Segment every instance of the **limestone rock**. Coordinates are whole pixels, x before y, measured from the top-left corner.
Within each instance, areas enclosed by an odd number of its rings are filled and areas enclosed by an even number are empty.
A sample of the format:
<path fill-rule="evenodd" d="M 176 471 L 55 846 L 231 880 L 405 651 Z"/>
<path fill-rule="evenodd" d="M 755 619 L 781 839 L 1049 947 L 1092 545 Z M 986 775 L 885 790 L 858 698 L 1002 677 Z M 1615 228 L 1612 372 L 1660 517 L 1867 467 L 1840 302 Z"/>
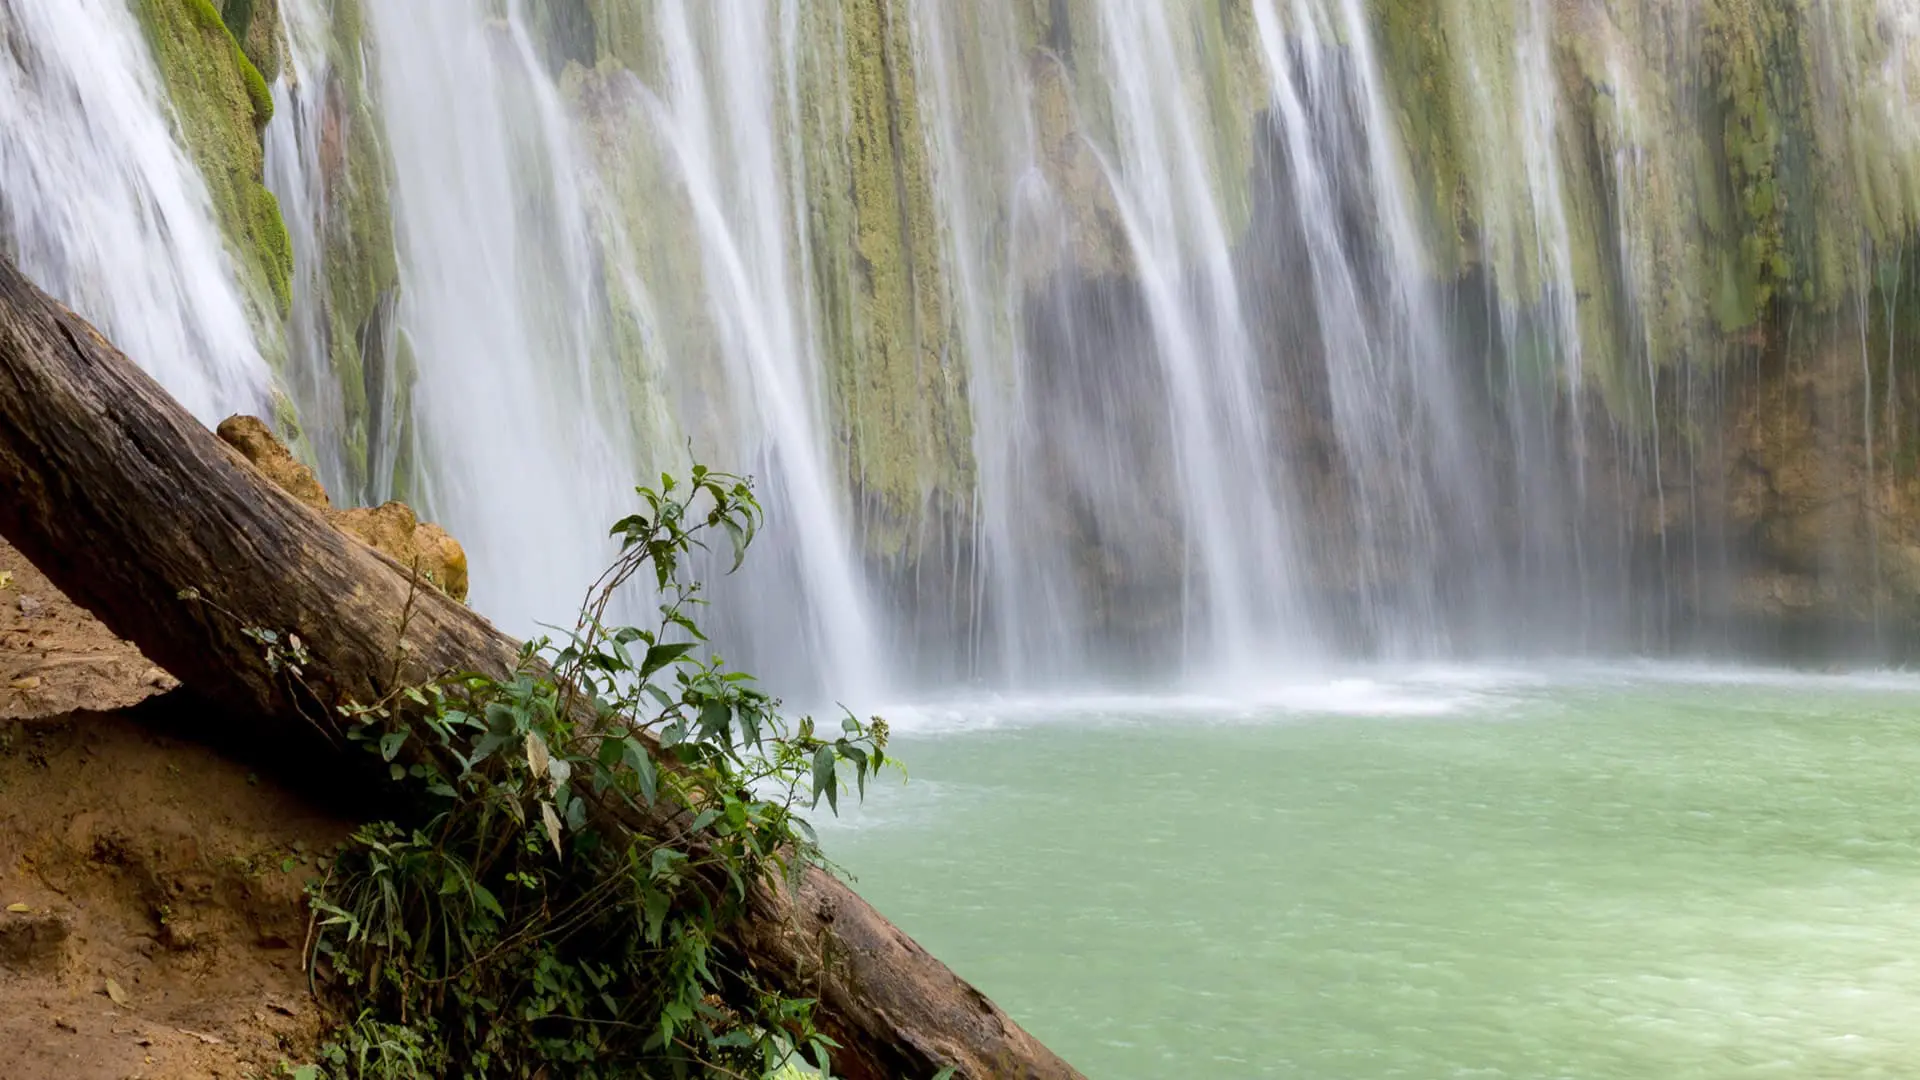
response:
<path fill-rule="evenodd" d="M 421 577 L 457 600 L 464 600 L 468 589 L 467 564 L 463 549 L 453 538 L 437 525 L 419 522 L 416 513 L 402 502 L 390 501 L 378 507 L 329 512 L 327 516 L 336 527 L 390 556 L 406 568 L 417 569 Z"/>
<path fill-rule="evenodd" d="M 238 414 L 222 422 L 217 429 L 219 437 L 293 498 L 323 514 L 335 527 L 394 559 L 404 569 L 419 571 L 420 577 L 456 600 L 465 601 L 468 587 L 467 558 L 458 542 L 437 525 L 420 522 L 414 510 L 395 500 L 373 508 L 334 509 L 312 470 L 295 458 L 261 419 Z"/>
<path fill-rule="evenodd" d="M 217 428 L 217 434 L 278 486 L 306 505 L 323 512 L 332 508 L 327 493 L 310 468 L 296 459 L 261 419 L 250 416 L 236 415 L 225 419 Z"/>

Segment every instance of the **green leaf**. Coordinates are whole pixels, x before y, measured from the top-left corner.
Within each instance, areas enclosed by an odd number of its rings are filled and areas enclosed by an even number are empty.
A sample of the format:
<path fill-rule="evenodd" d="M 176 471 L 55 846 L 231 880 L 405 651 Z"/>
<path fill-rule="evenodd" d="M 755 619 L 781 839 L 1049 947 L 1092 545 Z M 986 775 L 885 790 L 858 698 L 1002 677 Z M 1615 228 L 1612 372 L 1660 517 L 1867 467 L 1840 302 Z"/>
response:
<path fill-rule="evenodd" d="M 402 746 L 408 738 L 408 731 L 404 730 L 390 732 L 382 737 L 379 742 L 379 749 L 383 760 L 390 762 L 394 760 Z"/>
<path fill-rule="evenodd" d="M 473 755 L 468 764 L 469 769 L 490 757 L 501 748 L 511 743 L 511 735 L 490 732 L 479 739 L 475 744 Z"/>
<path fill-rule="evenodd" d="M 657 778 L 652 758 L 635 739 L 622 740 L 624 759 L 633 772 L 641 794 L 647 805 L 651 806 L 656 800 Z"/>
<path fill-rule="evenodd" d="M 597 760 L 604 769 L 611 769 L 615 767 L 621 762 L 623 754 L 623 740 L 608 738 L 602 740 L 597 751 Z"/>
<path fill-rule="evenodd" d="M 750 538 L 749 534 L 733 517 L 725 517 L 721 522 L 730 539 L 732 551 L 732 560 L 728 573 L 736 572 L 743 563 Z"/>
<path fill-rule="evenodd" d="M 837 785 L 835 754 L 832 746 L 823 746 L 815 753 L 812 764 L 812 791 L 813 805 L 817 805 L 823 794 L 827 797 L 831 806 L 837 811 L 836 789 Z"/>
<path fill-rule="evenodd" d="M 641 677 L 646 678 L 689 652 L 696 647 L 696 643 L 690 642 L 655 644 L 649 648 L 639 671 Z"/>
<path fill-rule="evenodd" d="M 669 878 L 677 875 L 677 868 L 687 860 L 686 854 L 664 846 L 653 849 L 650 861 L 651 876 L 655 879 Z"/>
<path fill-rule="evenodd" d="M 660 940 L 663 923 L 669 908 L 670 899 L 666 893 L 658 890 L 649 890 L 645 895 L 642 906 L 644 917 L 644 934 L 648 942 L 657 945 Z"/>
<path fill-rule="evenodd" d="M 510 735 L 518 728 L 518 718 L 515 712 L 507 706 L 498 702 L 489 702 L 485 709 L 485 716 L 489 730 L 496 735 Z"/>

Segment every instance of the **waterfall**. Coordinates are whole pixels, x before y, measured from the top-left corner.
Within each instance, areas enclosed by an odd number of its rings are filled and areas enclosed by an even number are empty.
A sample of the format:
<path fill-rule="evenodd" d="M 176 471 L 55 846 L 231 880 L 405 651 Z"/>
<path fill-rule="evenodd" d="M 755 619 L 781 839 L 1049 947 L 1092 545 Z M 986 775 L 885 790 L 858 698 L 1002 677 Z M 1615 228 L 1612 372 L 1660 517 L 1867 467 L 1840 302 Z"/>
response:
<path fill-rule="evenodd" d="M 1920 567 L 1920 522 L 1904 523 L 1905 420 L 1920 403 L 1904 354 L 1917 326 L 1908 247 L 1920 225 L 1920 2 L 1851 0 L 1818 6 L 1460 0 L 1383 7 L 1358 0 L 836 0 L 599 0 L 592 4 L 279 2 L 285 52 L 264 159 L 294 256 L 284 312 L 264 303 L 205 157 L 127 0 L 0 0 L 0 239 L 38 281 L 80 307 L 203 418 L 271 407 L 341 503 L 406 498 L 467 545 L 476 607 L 521 634 L 565 619 L 612 549 L 604 526 L 632 508 L 631 488 L 696 461 L 754 476 L 769 526 L 741 574 L 704 561 L 716 648 L 790 696 L 853 702 L 955 681 L 1017 686 L 1173 677 L 1245 683 L 1340 655 L 1404 658 L 1671 649 L 1712 630 L 1804 615 L 1894 638 Z"/>
<path fill-rule="evenodd" d="M 659 90 L 647 92 L 658 138 L 672 161 L 692 214 L 709 320 L 732 399 L 729 457 L 758 475 L 774 528 L 758 557 L 780 559 L 789 571 L 784 577 L 755 568 L 732 590 L 736 630 L 779 676 L 797 678 L 796 661 L 824 664 L 834 693 L 861 700 L 879 690 L 883 666 L 845 518 L 846 509 L 828 461 L 825 404 L 820 388 L 826 369 L 818 338 L 806 248 L 796 226 L 806 208 L 805 176 L 795 140 L 799 110 L 797 6 L 753 0 L 667 0 L 657 10 L 665 61 Z"/>
<path fill-rule="evenodd" d="M 1107 168 L 1149 312 L 1173 430 L 1173 453 L 1194 585 L 1202 592 L 1185 603 L 1189 634 L 1197 611 L 1204 615 L 1202 647 L 1225 652 L 1231 667 L 1246 667 L 1251 649 L 1278 629 L 1275 616 L 1289 600 L 1286 551 L 1278 500 L 1262 476 L 1267 448 L 1259 382 L 1207 156 L 1194 137 L 1201 126 L 1193 104 L 1177 91 L 1185 72 L 1173 26 L 1161 6 L 1141 0 L 1105 5 L 1103 24 L 1118 146 Z"/>
<path fill-rule="evenodd" d="M 1481 497 L 1462 449 L 1465 422 L 1445 366 L 1446 344 L 1435 335 L 1427 286 L 1415 276 L 1428 260 L 1414 232 L 1394 150 L 1382 136 L 1387 124 L 1367 25 L 1352 3 L 1320 6 L 1297 2 L 1289 13 L 1295 34 L 1288 39 L 1277 7 L 1264 4 L 1255 10 L 1262 52 L 1273 87 L 1272 125 L 1283 152 L 1286 188 L 1276 199 L 1291 203 L 1313 298 L 1312 308 L 1336 437 L 1345 454 L 1357 536 L 1364 560 L 1355 577 L 1365 634 L 1390 652 L 1432 653 L 1441 640 L 1434 564 L 1444 498 L 1473 530 L 1482 527 Z M 1344 202 L 1369 200 L 1373 230 L 1360 236 L 1342 227 L 1354 213 Z M 1344 50 L 1329 43 L 1336 36 L 1348 42 Z"/>
<path fill-rule="evenodd" d="M 281 196 L 299 265 L 290 328 L 294 395 L 307 422 L 361 442 L 358 472 L 336 440 L 315 450 L 328 481 L 377 500 L 401 486 L 467 545 L 475 605 L 522 634 L 563 620 L 612 552 L 604 527 L 631 509 L 631 487 L 685 464 L 685 446 L 710 465 L 754 474 L 772 526 L 740 580 L 712 582 L 721 601 L 717 622 L 732 653 L 793 692 L 868 696 L 878 688 L 879 657 L 841 494 L 829 463 L 821 355 L 804 240 L 796 230 L 807 192 L 795 145 L 797 8 L 662 3 L 651 11 L 664 62 L 651 86 L 628 71 L 598 82 L 590 72 L 556 79 L 523 9 L 511 4 L 502 19 L 457 6 L 372 8 L 365 55 L 339 58 L 326 38 L 329 4 L 290 0 L 282 7 L 293 75 L 275 89 L 281 110 L 269 133 L 269 181 Z M 339 340 L 357 329 L 339 322 L 325 267 L 336 204 L 327 191 L 324 134 L 345 124 L 334 64 L 366 64 L 384 143 L 391 151 L 397 306 L 372 327 L 392 340 L 346 350 L 380 394 L 342 382 Z M 642 170 L 654 185 L 636 198 L 632 176 Z M 660 227 L 667 214 L 684 215 L 686 230 Z"/>
<path fill-rule="evenodd" d="M 309 443 L 321 481 L 335 500 L 348 501 L 355 487 L 342 453 L 349 426 L 343 388 L 331 369 L 325 260 L 329 258 L 321 239 L 327 216 L 321 140 L 325 124 L 331 61 L 326 46 L 328 11 L 317 3 L 294 0 L 284 7 L 288 75 L 274 84 L 275 117 L 265 133 L 265 181 L 279 201 L 294 258 L 288 333 L 291 397 L 304 424 L 333 435 Z"/>
<path fill-rule="evenodd" d="M 90 319 L 200 419 L 212 423 L 235 411 L 263 411 L 270 381 L 203 181 L 175 136 L 168 104 L 138 25 L 124 0 L 5 0 L 0 5 L 0 247 L 43 288 Z"/>
<path fill-rule="evenodd" d="M 1039 58 L 1037 79 L 1020 56 L 1013 10 L 992 4 L 963 14 L 930 2 L 913 5 L 920 61 L 931 75 L 924 90 L 962 341 L 971 360 L 976 454 L 982 473 L 975 521 L 986 555 L 978 570 L 987 637 L 1000 643 L 983 661 L 1011 677 L 1113 675 L 1113 651 L 1163 663 L 1169 647 L 1187 669 L 1239 672 L 1291 662 L 1312 650 L 1292 578 L 1293 494 L 1285 472 L 1267 467 L 1275 446 L 1263 401 L 1271 392 L 1254 346 L 1225 219 L 1233 186 L 1207 139 L 1218 103 L 1184 93 L 1196 69 L 1220 59 L 1158 3 L 1112 3 L 1070 44 L 1064 34 Z M 1113 264 L 1100 275 L 1033 289 L 1034 266 L 1071 264 L 1087 202 L 1109 215 Z M 1114 613 L 1114 593 L 1130 593 L 1143 611 Z"/>
<path fill-rule="evenodd" d="M 601 345 L 594 246 L 579 176 L 582 164 L 564 108 L 519 20 L 494 21 L 472 5 L 369 4 L 381 114 L 394 163 L 394 212 L 402 282 L 398 322 L 420 374 L 412 411 L 422 446 L 419 485 L 423 510 L 463 540 L 472 569 L 472 603 L 518 633 L 564 622 L 613 552 L 605 528 L 628 509 L 624 495 L 638 473 L 620 385 L 594 364 Z"/>

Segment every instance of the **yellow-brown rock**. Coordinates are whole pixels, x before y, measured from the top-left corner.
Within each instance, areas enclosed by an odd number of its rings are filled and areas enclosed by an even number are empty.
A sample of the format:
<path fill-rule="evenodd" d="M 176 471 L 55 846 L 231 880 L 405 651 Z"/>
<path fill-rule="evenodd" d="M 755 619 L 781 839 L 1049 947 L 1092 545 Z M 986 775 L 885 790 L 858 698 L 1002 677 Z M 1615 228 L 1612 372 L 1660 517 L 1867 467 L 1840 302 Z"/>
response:
<path fill-rule="evenodd" d="M 310 468 L 296 459 L 260 418 L 244 415 L 234 415 L 221 422 L 216 433 L 278 486 L 306 505 L 323 512 L 332 508 L 328 495 Z"/>
<path fill-rule="evenodd" d="M 414 511 L 403 503 L 390 501 L 378 507 L 331 511 L 327 515 L 334 526 L 393 558 L 405 568 L 417 570 L 422 580 L 431 583 L 456 600 L 465 600 L 468 586 L 467 564 L 463 549 L 443 529 L 430 523 L 420 523 Z"/>
<path fill-rule="evenodd" d="M 468 567 L 463 548 L 446 531 L 434 524 L 420 522 L 414 510 L 395 500 L 374 508 L 335 509 L 311 469 L 296 459 L 263 421 L 252 416 L 235 415 L 222 422 L 217 429 L 218 436 L 277 485 L 299 501 L 322 514 L 334 527 L 383 553 L 456 600 L 464 602 L 468 588 Z"/>

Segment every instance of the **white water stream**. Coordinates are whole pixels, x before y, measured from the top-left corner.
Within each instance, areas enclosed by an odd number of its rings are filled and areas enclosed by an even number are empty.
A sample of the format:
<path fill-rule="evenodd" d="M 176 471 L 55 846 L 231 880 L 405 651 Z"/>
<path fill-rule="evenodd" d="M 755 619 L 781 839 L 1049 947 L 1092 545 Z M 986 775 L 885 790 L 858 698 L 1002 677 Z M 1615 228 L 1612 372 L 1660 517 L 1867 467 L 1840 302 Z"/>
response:
<path fill-rule="evenodd" d="M 0 3 L 0 246 L 44 289 L 91 320 L 203 421 L 216 422 L 234 411 L 262 411 L 269 379 L 201 176 L 173 135 L 171 112 L 139 26 L 123 0 L 5 0 Z"/>
<path fill-rule="evenodd" d="M 755 475 L 771 525 L 746 573 L 715 585 L 712 620 L 728 656 L 800 696 L 869 700 L 909 674 L 1016 685 L 1182 674 L 1244 680 L 1352 650 L 1388 657 L 1661 648 L 1690 585 L 1730 557 L 1727 537 L 1649 529 L 1693 510 L 1708 449 L 1677 435 L 1720 390 L 1716 368 L 1689 358 L 1702 324 L 1761 294 L 1750 281 L 1696 288 L 1707 219 L 1673 188 L 1708 160 L 1691 72 L 1729 46 L 1701 21 L 1650 2 L 1588 7 L 1533 0 L 1444 0 L 1412 37 L 1359 0 L 828 5 L 786 0 L 615 0 L 577 18 L 517 1 L 369 4 L 356 55 L 340 55 L 331 0 L 283 0 L 286 53 L 266 155 L 296 256 L 287 325 L 256 326 L 126 0 L 0 0 L 0 239 L 38 281 L 79 307 L 204 418 L 268 409 L 270 384 L 287 391 L 324 477 L 342 499 L 406 494 L 468 547 L 476 607 L 523 634 L 565 617 L 611 550 L 603 527 L 630 508 L 632 486 L 693 459 Z M 1804 20 L 1812 133 L 1759 179 L 1796 199 L 1828 182 L 1862 243 L 1832 264 L 1897 281 L 1899 231 L 1920 216 L 1915 0 L 1849 0 Z M 339 364 L 326 261 L 343 152 L 333 64 L 365 80 L 384 147 L 400 277 L 367 327 L 360 385 Z M 1869 348 L 1874 309 L 1856 303 L 1862 371 L 1882 384 L 1844 422 L 1898 428 L 1899 342 Z M 1421 100 L 1405 86 L 1420 40 L 1445 40 L 1447 67 Z M 1434 151 L 1408 110 L 1448 138 L 1459 191 L 1425 190 Z M 867 244 L 910 266 L 885 309 Z M 1645 423 L 1660 393 L 1685 402 L 1666 427 Z M 892 204 L 858 172 L 886 159 Z M 875 360 L 889 326 L 904 344 Z"/>

